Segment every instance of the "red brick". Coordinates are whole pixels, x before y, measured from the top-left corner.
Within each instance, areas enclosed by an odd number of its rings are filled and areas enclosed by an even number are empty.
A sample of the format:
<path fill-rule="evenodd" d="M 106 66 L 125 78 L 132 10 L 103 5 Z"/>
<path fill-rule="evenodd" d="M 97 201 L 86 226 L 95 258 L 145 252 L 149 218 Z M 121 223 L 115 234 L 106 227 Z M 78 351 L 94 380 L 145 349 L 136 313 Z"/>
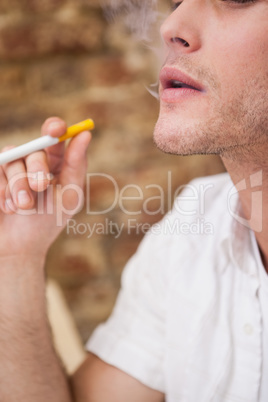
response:
<path fill-rule="evenodd" d="M 20 2 L 23 4 L 23 10 L 38 13 L 42 13 L 56 10 L 63 5 L 67 3 L 68 0 L 24 0 Z"/>
<path fill-rule="evenodd" d="M 73 21 L 63 22 L 65 21 L 52 21 L 48 19 L 36 20 L 21 20 L 4 27 L 0 31 L 0 57 L 5 60 L 15 60 L 27 58 L 67 52 L 87 52 L 99 50 L 103 47 L 103 34 L 104 22 L 99 18 L 93 15 L 86 18 L 80 18 Z"/>
<path fill-rule="evenodd" d="M 9 12 L 14 12 L 14 10 L 18 10 L 22 11 L 26 13 L 33 12 L 37 12 L 41 13 L 50 11 L 54 11 L 67 2 L 67 0 L 1 0 L 0 7 L 0 12 L 3 13 Z"/>
<path fill-rule="evenodd" d="M 126 65 L 122 56 L 120 55 L 103 55 L 94 58 L 90 58 L 84 61 L 83 68 L 84 69 L 83 74 L 87 79 L 88 85 L 101 86 L 107 86 L 122 85 L 127 84 L 133 81 L 135 75 Z"/>
<path fill-rule="evenodd" d="M 97 0 L 69 0 L 70 4 L 72 4 L 77 7 L 82 7 L 85 9 L 91 10 L 92 9 L 99 9 L 100 7 L 101 4 L 102 6 L 105 2 L 106 1 L 111 1 L 109 0 L 101 0 L 103 1 Z"/>
<path fill-rule="evenodd" d="M 33 104 L 27 104 L 25 105 L 16 105 L 16 111 L 8 106 L 1 106 L 0 111 L 0 129 L 1 135 L 7 135 L 13 130 L 25 130 L 27 136 L 27 132 L 31 129 L 36 128 L 37 134 L 39 134 L 39 130 L 42 122 L 49 116 L 45 109 L 37 105 Z"/>
<path fill-rule="evenodd" d="M 0 66 L 0 104 L 2 103 L 6 106 L 15 102 L 19 99 L 23 99 L 26 91 L 25 82 L 25 78 L 24 69 L 19 66 L 11 65 L 6 66 Z"/>

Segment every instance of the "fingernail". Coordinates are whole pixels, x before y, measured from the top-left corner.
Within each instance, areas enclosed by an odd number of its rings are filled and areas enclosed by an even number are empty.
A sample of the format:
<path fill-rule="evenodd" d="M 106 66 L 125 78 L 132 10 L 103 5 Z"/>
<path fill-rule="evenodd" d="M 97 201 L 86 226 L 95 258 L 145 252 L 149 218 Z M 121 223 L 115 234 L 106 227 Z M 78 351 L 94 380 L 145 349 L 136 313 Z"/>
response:
<path fill-rule="evenodd" d="M 58 122 L 51 122 L 48 126 L 48 130 L 52 130 L 57 129 L 62 127 L 62 123 Z"/>
<path fill-rule="evenodd" d="M 23 190 L 21 190 L 20 192 L 19 190 L 17 197 L 18 203 L 20 206 L 24 206 L 30 203 L 31 202 L 31 198 L 27 191 Z"/>

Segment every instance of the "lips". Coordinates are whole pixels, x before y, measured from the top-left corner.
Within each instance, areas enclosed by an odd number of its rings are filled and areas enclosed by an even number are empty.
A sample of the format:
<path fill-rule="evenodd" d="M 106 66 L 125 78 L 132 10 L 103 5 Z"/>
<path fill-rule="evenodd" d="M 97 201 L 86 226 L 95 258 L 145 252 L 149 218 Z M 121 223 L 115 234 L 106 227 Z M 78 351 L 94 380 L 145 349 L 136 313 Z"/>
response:
<path fill-rule="evenodd" d="M 189 76 L 177 69 L 172 67 L 165 67 L 161 70 L 160 77 L 160 96 L 162 100 L 174 102 L 191 95 L 196 95 L 204 92 L 204 87 L 198 82 Z"/>

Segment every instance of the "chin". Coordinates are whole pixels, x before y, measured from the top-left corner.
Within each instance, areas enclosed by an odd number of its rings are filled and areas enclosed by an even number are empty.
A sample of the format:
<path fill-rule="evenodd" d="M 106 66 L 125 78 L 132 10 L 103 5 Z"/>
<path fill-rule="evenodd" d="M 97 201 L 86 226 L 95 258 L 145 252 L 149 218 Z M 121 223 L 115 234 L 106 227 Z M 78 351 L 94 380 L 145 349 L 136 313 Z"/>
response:
<path fill-rule="evenodd" d="M 203 129 L 200 124 L 196 125 L 192 124 L 184 124 L 184 128 L 182 125 L 175 125 L 167 124 L 167 122 L 159 119 L 154 130 L 154 143 L 160 150 L 166 153 L 184 156 L 193 155 L 221 154 L 225 144 L 219 144 L 219 138 L 206 130 Z"/>
<path fill-rule="evenodd" d="M 188 155 L 195 154 L 200 152 L 203 153 L 203 149 L 199 149 L 196 136 L 189 127 L 185 128 L 184 129 L 165 124 L 164 126 L 162 121 L 158 121 L 155 127 L 154 132 L 154 142 L 157 147 L 162 151 L 166 153 L 181 155 Z"/>

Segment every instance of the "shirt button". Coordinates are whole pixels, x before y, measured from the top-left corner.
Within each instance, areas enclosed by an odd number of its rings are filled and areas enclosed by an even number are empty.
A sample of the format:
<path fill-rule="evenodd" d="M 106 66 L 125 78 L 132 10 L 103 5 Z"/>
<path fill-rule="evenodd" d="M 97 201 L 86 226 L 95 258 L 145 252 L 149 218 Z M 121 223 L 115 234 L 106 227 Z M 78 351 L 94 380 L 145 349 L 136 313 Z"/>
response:
<path fill-rule="evenodd" d="M 243 328 L 245 333 L 245 334 L 250 335 L 253 333 L 253 329 L 252 325 L 247 323 L 248 324 L 245 324 Z"/>

